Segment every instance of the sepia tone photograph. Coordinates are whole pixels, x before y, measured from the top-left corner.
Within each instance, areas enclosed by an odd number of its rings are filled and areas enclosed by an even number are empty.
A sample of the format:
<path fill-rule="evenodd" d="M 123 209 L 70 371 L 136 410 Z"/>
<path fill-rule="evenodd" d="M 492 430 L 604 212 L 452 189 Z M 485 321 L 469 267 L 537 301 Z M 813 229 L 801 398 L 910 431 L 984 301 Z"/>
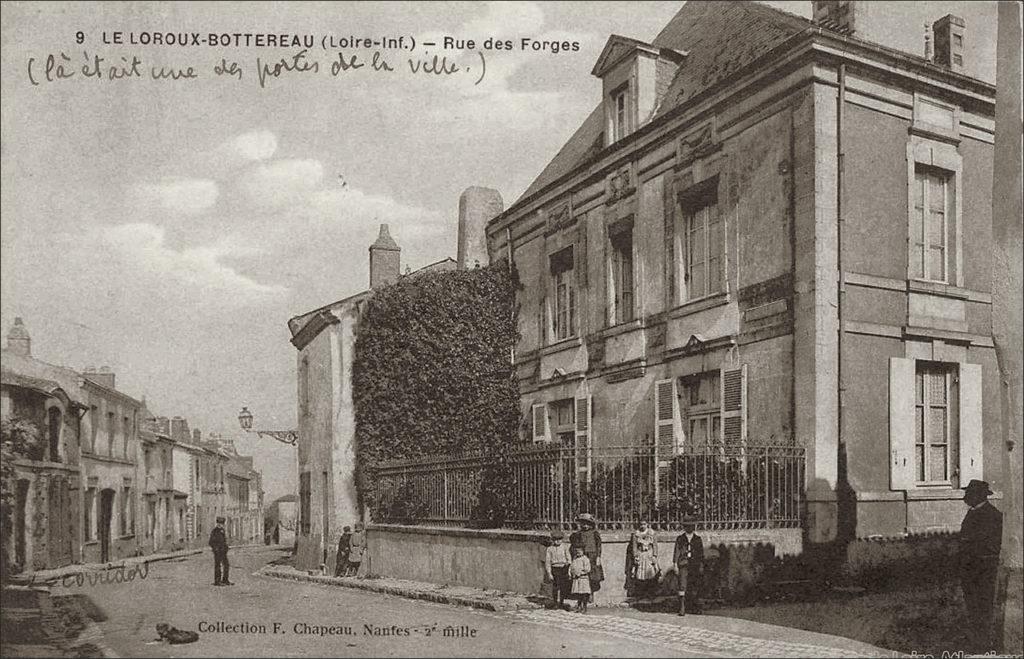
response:
<path fill-rule="evenodd" d="M 755 0 L 367 2 L 0 2 L 0 654 L 4 657 L 1022 657 L 1022 386 L 1024 308 L 1022 178 L 1022 3 L 1018 1 Z"/>

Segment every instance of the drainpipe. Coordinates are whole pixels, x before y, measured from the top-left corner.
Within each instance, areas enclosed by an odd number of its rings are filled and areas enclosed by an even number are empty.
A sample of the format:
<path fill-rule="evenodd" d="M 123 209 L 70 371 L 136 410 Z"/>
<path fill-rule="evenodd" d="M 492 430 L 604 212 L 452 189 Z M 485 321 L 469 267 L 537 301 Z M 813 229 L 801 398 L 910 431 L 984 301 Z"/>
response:
<path fill-rule="evenodd" d="M 837 456 L 837 461 L 842 458 L 842 473 L 837 475 L 837 490 L 842 482 L 849 495 L 848 468 L 843 430 L 845 398 L 845 390 L 843 364 L 844 338 L 844 315 L 843 310 L 845 294 L 845 273 L 843 263 L 844 192 L 845 186 L 843 139 L 843 131 L 846 89 L 846 63 L 840 63 L 838 70 L 837 141 L 837 182 L 836 195 L 837 217 L 837 237 L 836 241 L 838 280 L 837 299 Z M 843 502 L 837 499 L 837 522 L 843 513 L 842 508 Z"/>

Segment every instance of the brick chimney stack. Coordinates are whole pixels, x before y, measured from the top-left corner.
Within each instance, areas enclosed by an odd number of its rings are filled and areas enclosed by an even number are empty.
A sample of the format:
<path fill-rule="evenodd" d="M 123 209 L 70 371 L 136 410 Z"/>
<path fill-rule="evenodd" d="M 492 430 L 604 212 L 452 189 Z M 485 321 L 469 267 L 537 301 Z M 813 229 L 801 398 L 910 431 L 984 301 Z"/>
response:
<path fill-rule="evenodd" d="M 103 366 L 98 369 L 89 367 L 81 375 L 95 383 L 110 389 L 115 389 L 116 377 L 114 372 L 107 366 Z"/>
<path fill-rule="evenodd" d="M 461 270 L 474 268 L 478 265 L 482 267 L 489 265 L 489 259 L 486 236 L 486 224 L 503 211 L 503 201 L 499 191 L 489 188 L 473 186 L 466 189 L 459 198 L 457 267 Z"/>
<path fill-rule="evenodd" d="M 966 24 L 963 18 L 950 14 L 940 19 L 933 24 L 934 38 L 934 62 L 957 72 L 962 72 L 964 68 L 964 41 Z"/>
<path fill-rule="evenodd" d="M 21 317 L 16 317 L 12 326 L 7 336 L 7 350 L 13 353 L 27 357 L 31 356 L 31 339 Z"/>
<path fill-rule="evenodd" d="M 400 253 L 401 249 L 390 235 L 387 224 L 381 224 L 377 239 L 369 248 L 369 284 L 371 289 L 397 280 L 400 274 Z"/>

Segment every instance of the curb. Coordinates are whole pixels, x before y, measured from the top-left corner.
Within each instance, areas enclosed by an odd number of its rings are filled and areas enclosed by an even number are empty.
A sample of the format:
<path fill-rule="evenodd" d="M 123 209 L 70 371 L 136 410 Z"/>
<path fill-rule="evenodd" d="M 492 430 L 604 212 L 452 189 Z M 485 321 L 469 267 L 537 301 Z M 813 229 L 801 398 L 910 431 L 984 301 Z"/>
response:
<path fill-rule="evenodd" d="M 33 587 L 54 583 L 66 576 L 106 570 L 121 566 L 131 566 L 181 558 L 202 553 L 203 549 L 190 549 L 171 553 L 122 558 L 118 563 L 96 563 L 73 565 L 53 569 L 19 574 L 12 577 L 12 584 Z"/>
<path fill-rule="evenodd" d="M 408 581 L 385 579 L 366 579 L 305 574 L 293 568 L 265 567 L 254 572 L 253 576 L 301 581 L 317 584 L 351 588 L 412 599 L 472 608 L 494 612 L 521 610 L 540 609 L 544 607 L 528 601 L 524 596 L 500 591 L 487 591 L 465 588 L 467 590 L 477 590 L 481 595 L 463 594 L 449 591 L 451 587 Z"/>

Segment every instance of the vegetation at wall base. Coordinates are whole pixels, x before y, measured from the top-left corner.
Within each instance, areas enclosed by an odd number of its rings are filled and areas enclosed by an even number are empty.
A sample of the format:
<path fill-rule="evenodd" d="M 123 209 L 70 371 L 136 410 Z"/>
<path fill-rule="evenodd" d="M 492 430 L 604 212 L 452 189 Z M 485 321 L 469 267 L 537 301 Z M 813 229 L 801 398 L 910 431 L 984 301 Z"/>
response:
<path fill-rule="evenodd" d="M 9 576 L 24 567 L 13 563 L 13 558 L 7 552 L 13 532 L 13 514 L 17 488 L 14 459 L 42 460 L 44 448 L 42 439 L 43 435 L 38 426 L 31 421 L 13 417 L 0 421 L 0 553 L 0 580 L 6 581 Z"/>
<path fill-rule="evenodd" d="M 359 496 L 377 520 L 413 522 L 426 516 L 416 492 L 402 490 L 390 502 L 376 502 L 372 466 L 383 461 L 474 452 L 486 456 L 488 467 L 472 516 L 489 525 L 500 525 L 507 513 L 503 504 L 510 481 L 504 456 L 507 448 L 516 443 L 520 416 L 518 385 L 510 356 L 518 338 L 515 298 L 516 277 L 504 261 L 491 266 L 468 270 L 425 272 L 406 276 L 373 291 L 360 318 L 356 339 L 353 378 L 357 449 L 356 479 Z"/>

